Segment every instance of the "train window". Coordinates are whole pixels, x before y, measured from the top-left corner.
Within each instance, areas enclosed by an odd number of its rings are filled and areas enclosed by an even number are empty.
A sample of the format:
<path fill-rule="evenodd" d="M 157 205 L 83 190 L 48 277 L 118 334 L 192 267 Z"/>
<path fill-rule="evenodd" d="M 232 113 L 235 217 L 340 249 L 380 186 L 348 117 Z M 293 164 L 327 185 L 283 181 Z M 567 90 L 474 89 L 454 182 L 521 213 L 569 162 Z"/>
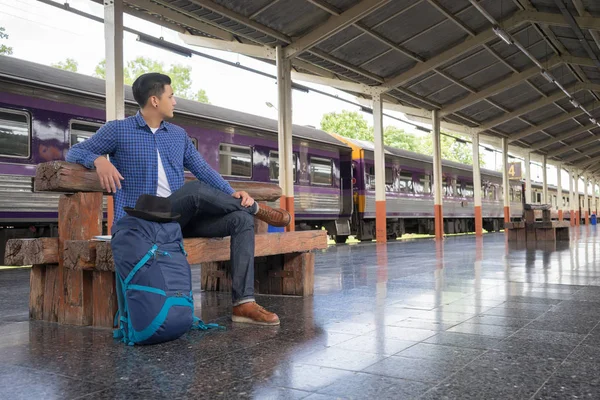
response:
<path fill-rule="evenodd" d="M 541 203 L 542 198 L 541 193 L 536 193 L 536 201 L 537 203 Z"/>
<path fill-rule="evenodd" d="M 431 192 L 431 180 L 429 175 L 421 175 L 420 177 L 420 181 L 423 188 L 423 189 L 422 193 L 426 194 L 430 194 Z"/>
<path fill-rule="evenodd" d="M 250 147 L 226 144 L 220 144 L 219 157 L 219 172 L 223 175 L 227 176 L 246 177 L 252 177 L 252 151 Z"/>
<path fill-rule="evenodd" d="M 466 197 L 470 197 L 470 198 L 474 197 L 474 186 L 471 184 L 465 184 L 465 186 L 463 190 L 463 196 Z"/>
<path fill-rule="evenodd" d="M 513 188 L 514 192 L 513 201 L 516 202 L 521 202 L 522 200 L 522 192 L 520 188 L 516 187 Z"/>
<path fill-rule="evenodd" d="M 0 109 L 0 155 L 4 157 L 27 158 L 30 156 L 30 131 L 29 114 L 23 112 L 4 109 Z"/>
<path fill-rule="evenodd" d="M 393 169 L 390 167 L 385 167 L 385 184 L 388 185 L 393 185 L 394 183 L 394 178 Z"/>
<path fill-rule="evenodd" d="M 482 187 L 482 191 L 484 195 L 484 199 L 485 198 L 489 200 L 495 200 L 495 194 L 496 190 L 495 186 L 491 185 L 487 186 L 483 185 Z"/>
<path fill-rule="evenodd" d="M 269 151 L 269 162 L 270 180 L 277 181 L 279 177 L 279 166 L 278 151 Z M 297 170 L 297 166 L 296 155 L 294 152 L 292 161 L 293 171 L 293 181 L 296 182 Z"/>
<path fill-rule="evenodd" d="M 408 172 L 401 172 L 400 175 L 400 191 L 404 193 L 413 193 L 414 191 L 413 182 L 413 178 L 412 173 Z"/>
<path fill-rule="evenodd" d="M 311 158 L 310 163 L 310 167 L 311 183 L 317 185 L 332 185 L 332 164 L 330 159 L 318 158 Z"/>
<path fill-rule="evenodd" d="M 452 185 L 448 185 L 448 183 L 446 179 L 442 178 L 443 179 L 442 183 L 444 195 L 447 196 L 451 197 L 454 194 Z"/>
<path fill-rule="evenodd" d="M 100 124 L 83 121 L 70 121 L 70 145 L 71 147 L 76 144 L 82 142 L 86 140 L 94 134 L 102 125 Z"/>

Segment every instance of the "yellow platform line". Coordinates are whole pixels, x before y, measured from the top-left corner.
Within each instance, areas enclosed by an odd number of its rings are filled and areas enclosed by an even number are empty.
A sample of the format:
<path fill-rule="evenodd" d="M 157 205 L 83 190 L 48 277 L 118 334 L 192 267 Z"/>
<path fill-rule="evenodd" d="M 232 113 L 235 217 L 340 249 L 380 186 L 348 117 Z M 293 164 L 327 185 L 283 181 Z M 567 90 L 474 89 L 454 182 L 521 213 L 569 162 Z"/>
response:
<path fill-rule="evenodd" d="M 25 265 L 27 266 L 0 266 L 0 270 L 17 269 L 30 268 L 33 266 L 29 265 Z"/>

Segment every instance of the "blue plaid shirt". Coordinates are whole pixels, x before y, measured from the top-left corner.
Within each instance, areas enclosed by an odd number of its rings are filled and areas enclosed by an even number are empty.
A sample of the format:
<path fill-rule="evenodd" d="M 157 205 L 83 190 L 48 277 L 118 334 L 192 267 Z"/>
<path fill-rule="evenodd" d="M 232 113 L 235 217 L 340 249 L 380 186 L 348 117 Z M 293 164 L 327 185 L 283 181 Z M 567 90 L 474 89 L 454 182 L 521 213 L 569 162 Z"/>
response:
<path fill-rule="evenodd" d="M 143 194 L 156 195 L 158 179 L 157 148 L 160 153 L 163 165 L 171 191 L 175 192 L 184 185 L 184 167 L 188 169 L 200 180 L 228 194 L 235 193 L 230 185 L 204 159 L 198 152 L 183 128 L 163 121 L 154 135 L 139 111 L 135 116 L 120 120 L 107 122 L 89 139 L 73 146 L 69 151 L 66 158 L 68 162 L 78 163 L 90 169 L 94 169 L 94 161 L 101 155 L 108 154 L 111 161 L 124 178 L 121 182 L 122 188 L 114 194 L 115 208 L 114 223 L 125 215 L 123 207 L 134 207 L 139 196 Z"/>

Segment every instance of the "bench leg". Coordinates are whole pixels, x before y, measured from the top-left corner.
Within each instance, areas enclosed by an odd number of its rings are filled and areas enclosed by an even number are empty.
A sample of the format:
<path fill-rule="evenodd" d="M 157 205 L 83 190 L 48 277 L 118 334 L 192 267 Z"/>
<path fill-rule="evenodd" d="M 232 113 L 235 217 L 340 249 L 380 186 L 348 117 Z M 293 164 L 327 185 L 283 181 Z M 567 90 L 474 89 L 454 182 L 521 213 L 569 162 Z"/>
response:
<path fill-rule="evenodd" d="M 30 287 L 29 310 L 29 318 L 32 320 L 43 320 L 44 293 L 45 289 L 45 283 L 46 265 L 33 265 L 30 274 Z"/>
<path fill-rule="evenodd" d="M 232 287 L 230 263 L 227 261 L 223 262 L 213 262 L 203 263 L 201 266 L 201 290 L 207 291 L 232 292 Z"/>
<path fill-rule="evenodd" d="M 294 253 L 284 255 L 284 271 L 292 271 L 293 273 L 292 277 L 284 276 L 283 279 L 283 295 L 290 295 L 311 296 L 314 292 L 314 253 L 310 252 L 304 253 Z"/>
<path fill-rule="evenodd" d="M 110 271 L 93 271 L 93 326 L 100 327 L 112 328 L 114 323 L 114 317 L 118 309 L 116 293 L 115 273 Z"/>
<path fill-rule="evenodd" d="M 47 265 L 45 271 L 43 305 L 43 320 L 50 322 L 58 322 L 58 316 L 60 308 L 60 302 L 62 285 L 59 284 L 59 266 L 55 264 L 56 265 Z"/>
<path fill-rule="evenodd" d="M 91 325 L 93 321 L 92 292 L 92 275 L 88 271 L 72 270 L 64 268 L 63 261 L 63 248 L 66 240 L 87 240 L 102 233 L 102 193 L 81 192 L 71 195 L 61 195 L 59 199 L 59 219 L 58 223 L 59 237 L 59 255 L 58 284 L 61 290 L 60 303 L 60 309 L 58 315 L 58 322 L 62 324 L 83 325 Z"/>

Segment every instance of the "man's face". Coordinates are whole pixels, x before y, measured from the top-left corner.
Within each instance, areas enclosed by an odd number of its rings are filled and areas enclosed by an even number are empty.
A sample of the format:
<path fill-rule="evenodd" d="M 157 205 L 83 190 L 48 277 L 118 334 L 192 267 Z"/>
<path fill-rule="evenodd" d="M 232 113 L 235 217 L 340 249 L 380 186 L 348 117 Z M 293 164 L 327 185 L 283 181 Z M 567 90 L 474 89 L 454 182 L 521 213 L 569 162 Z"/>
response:
<path fill-rule="evenodd" d="M 176 103 L 173 91 L 171 85 L 165 85 L 163 94 L 159 97 L 155 97 L 155 101 L 157 102 L 157 110 L 163 118 L 173 118 L 174 114 L 174 110 Z"/>

